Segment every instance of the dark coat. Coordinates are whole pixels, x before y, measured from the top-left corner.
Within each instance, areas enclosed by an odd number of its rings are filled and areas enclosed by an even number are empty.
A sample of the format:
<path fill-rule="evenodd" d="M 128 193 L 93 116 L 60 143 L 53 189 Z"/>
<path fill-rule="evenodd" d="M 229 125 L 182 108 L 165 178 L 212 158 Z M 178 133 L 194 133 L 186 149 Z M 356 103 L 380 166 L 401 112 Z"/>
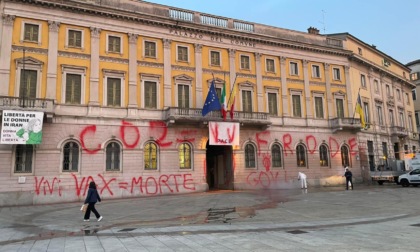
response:
<path fill-rule="evenodd" d="M 101 199 L 96 189 L 92 188 L 89 188 L 87 196 L 84 203 L 86 204 L 91 203 L 96 203 L 97 201 L 101 202 Z"/>
<path fill-rule="evenodd" d="M 351 171 L 349 171 L 347 170 L 344 175 L 345 177 L 349 179 L 352 178 L 352 174 Z"/>

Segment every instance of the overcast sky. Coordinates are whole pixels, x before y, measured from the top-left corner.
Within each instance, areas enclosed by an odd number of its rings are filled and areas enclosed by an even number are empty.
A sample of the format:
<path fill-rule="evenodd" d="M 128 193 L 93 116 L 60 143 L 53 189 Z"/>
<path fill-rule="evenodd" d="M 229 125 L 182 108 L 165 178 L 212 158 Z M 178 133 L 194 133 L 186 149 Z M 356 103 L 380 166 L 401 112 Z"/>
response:
<path fill-rule="evenodd" d="M 294 30 L 306 32 L 308 27 L 312 26 L 318 28 L 322 34 L 338 33 L 347 32 L 368 44 L 374 44 L 381 51 L 404 64 L 415 60 L 420 59 L 420 0 L 302 0 L 214 0 L 210 1 L 202 0 L 147 0 L 151 2 L 232 18 Z"/>

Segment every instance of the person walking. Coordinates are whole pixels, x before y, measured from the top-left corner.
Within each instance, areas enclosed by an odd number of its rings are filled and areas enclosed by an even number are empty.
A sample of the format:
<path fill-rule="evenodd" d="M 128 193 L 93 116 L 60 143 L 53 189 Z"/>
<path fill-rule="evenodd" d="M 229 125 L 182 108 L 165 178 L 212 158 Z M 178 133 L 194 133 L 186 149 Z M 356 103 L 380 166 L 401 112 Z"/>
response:
<path fill-rule="evenodd" d="M 89 184 L 89 188 L 86 199 L 85 198 L 84 204 L 88 204 L 84 217 L 84 221 L 90 221 L 90 215 L 91 211 L 94 213 L 98 221 L 101 221 L 103 218 L 98 212 L 95 207 L 95 205 L 98 201 L 101 202 L 101 199 L 97 190 L 95 182 L 91 181 Z"/>
<path fill-rule="evenodd" d="M 346 178 L 346 190 L 350 189 L 349 188 L 349 182 L 351 185 L 351 189 L 353 190 L 352 174 L 352 173 L 347 166 L 345 169 L 344 177 Z"/>
<path fill-rule="evenodd" d="M 307 178 L 306 174 L 305 174 L 301 172 L 299 172 L 298 175 L 298 180 L 302 181 L 301 182 L 301 188 L 303 189 L 307 189 L 307 184 L 306 180 Z"/>

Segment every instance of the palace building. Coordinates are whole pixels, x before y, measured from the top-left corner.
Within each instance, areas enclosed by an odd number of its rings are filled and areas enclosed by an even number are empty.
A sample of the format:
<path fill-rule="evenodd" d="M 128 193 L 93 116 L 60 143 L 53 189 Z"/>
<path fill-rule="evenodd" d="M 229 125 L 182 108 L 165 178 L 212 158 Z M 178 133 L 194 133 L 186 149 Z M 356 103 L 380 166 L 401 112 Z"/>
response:
<path fill-rule="evenodd" d="M 298 188 L 297 177 L 299 171 L 306 173 L 309 187 L 344 184 L 343 174 L 345 165 L 350 168 L 357 182 L 369 181 L 370 172 L 380 165 L 392 166 L 419 149 L 417 130 L 413 125 L 414 110 L 411 91 L 415 86 L 410 79 L 410 69 L 386 54 L 347 33 L 322 35 L 312 26 L 306 33 L 141 1 L 127 0 L 2 0 L 0 4 L 2 17 L 0 25 L 0 108 L 2 116 L 0 150 L 0 205 L 33 204 L 76 201 L 85 198 L 89 181 L 95 181 L 103 198 L 107 199 L 169 194 L 201 192 L 216 189 L 277 189 Z M 219 109 L 213 109 L 203 116 L 207 96 L 213 99 L 217 96 L 226 108 L 226 115 Z"/>

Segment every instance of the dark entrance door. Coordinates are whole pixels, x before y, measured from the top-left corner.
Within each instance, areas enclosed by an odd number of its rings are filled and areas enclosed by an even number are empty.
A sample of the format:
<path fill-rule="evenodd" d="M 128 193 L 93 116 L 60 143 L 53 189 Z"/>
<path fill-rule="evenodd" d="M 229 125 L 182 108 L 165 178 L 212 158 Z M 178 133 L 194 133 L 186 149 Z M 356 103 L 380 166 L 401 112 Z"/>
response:
<path fill-rule="evenodd" d="M 208 185 L 210 190 L 224 189 L 228 189 L 233 190 L 233 182 L 232 157 L 232 146 L 222 146 L 210 145 L 207 141 L 206 150 L 206 160 L 207 172 L 206 176 Z"/>

